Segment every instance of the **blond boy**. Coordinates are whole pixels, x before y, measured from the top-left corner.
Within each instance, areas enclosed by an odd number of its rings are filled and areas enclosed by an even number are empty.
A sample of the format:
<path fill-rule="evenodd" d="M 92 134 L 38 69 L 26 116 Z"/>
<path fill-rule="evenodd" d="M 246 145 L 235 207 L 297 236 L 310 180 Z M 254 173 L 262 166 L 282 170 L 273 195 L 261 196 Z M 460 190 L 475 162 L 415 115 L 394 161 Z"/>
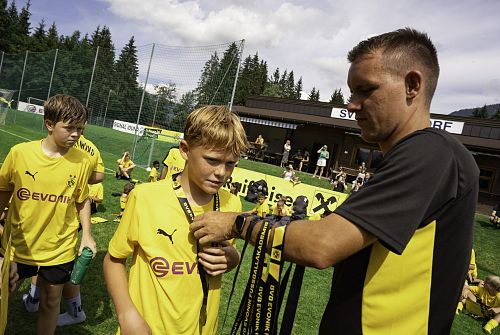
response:
<path fill-rule="evenodd" d="M 183 171 L 179 174 L 158 182 L 140 185 L 131 192 L 120 224 L 110 243 L 104 262 L 104 272 L 109 292 L 115 305 L 121 334 L 215 334 L 217 327 L 217 318 L 220 296 L 221 274 L 230 270 L 239 263 L 239 253 L 227 240 L 219 246 L 198 245 L 188 228 L 194 216 L 212 210 L 228 211 L 241 210 L 240 199 L 221 188 L 229 178 L 240 156 L 247 149 L 246 135 L 237 116 L 224 106 L 208 106 L 196 110 L 189 115 L 184 132 L 186 138 L 180 142 L 179 149 L 186 163 Z M 133 259 L 128 280 L 124 262 L 130 255 Z"/>

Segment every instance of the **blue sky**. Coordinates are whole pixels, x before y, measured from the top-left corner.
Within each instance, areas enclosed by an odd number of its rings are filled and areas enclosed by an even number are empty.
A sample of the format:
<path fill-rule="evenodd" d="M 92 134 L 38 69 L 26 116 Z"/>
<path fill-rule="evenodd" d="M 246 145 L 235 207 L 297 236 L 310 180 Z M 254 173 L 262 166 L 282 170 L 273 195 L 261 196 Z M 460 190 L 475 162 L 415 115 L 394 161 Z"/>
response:
<path fill-rule="evenodd" d="M 258 0 L 98 0 L 31 0 L 32 27 L 36 27 L 43 17 L 48 27 L 54 20 L 61 34 L 70 34 L 75 30 L 90 34 L 99 25 L 107 25 L 110 29 L 118 52 L 133 34 L 138 46 L 153 43 L 188 46 L 207 45 L 245 39 L 244 57 L 258 52 L 260 58 L 267 61 L 270 73 L 276 68 L 294 70 L 295 75 L 303 77 L 305 96 L 314 86 L 321 91 L 321 100 L 326 101 L 335 88 L 342 88 L 344 95 L 348 95 L 346 80 L 348 65 L 345 54 L 361 40 L 373 35 L 407 26 L 428 32 L 438 49 L 441 68 L 440 79 L 432 107 L 432 112 L 446 114 L 464 108 L 470 108 L 489 104 L 500 103 L 500 27 L 498 20 L 500 1 L 492 0 L 444 0 L 440 1 L 424 0 L 336 0 L 296 1 Z M 18 7 L 24 6 L 25 1 L 17 0 Z"/>

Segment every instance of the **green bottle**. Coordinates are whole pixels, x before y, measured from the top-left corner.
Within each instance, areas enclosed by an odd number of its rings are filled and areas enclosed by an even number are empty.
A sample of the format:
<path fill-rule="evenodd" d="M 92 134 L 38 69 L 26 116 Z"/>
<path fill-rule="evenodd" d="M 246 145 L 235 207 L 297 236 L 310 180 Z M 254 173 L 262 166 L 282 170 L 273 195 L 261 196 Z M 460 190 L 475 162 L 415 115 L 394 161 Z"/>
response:
<path fill-rule="evenodd" d="M 73 272 L 72 270 L 70 282 L 76 285 L 77 285 L 81 283 L 86 272 L 89 266 L 93 256 L 93 253 L 91 249 L 87 247 L 85 247 L 82 251 L 82 253 L 77 259 L 74 265 Z"/>

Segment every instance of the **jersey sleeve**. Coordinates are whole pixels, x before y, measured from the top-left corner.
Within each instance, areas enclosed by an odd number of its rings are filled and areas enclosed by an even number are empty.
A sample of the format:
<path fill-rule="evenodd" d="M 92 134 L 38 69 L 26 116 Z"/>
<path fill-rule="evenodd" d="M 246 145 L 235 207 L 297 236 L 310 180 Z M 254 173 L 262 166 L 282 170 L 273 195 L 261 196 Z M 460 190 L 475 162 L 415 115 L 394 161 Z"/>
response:
<path fill-rule="evenodd" d="M 385 247 L 397 254 L 401 254 L 416 230 L 439 218 L 440 214 L 446 210 L 458 195 L 459 169 L 454 158 L 453 151 L 449 150 L 447 143 L 439 134 L 419 132 L 404 139 L 389 151 L 372 178 L 360 190 L 349 197 L 334 212 L 352 223 L 376 236 Z"/>
<path fill-rule="evenodd" d="M 14 164 L 13 159 L 13 155 L 12 149 L 11 149 L 5 159 L 0 169 L 0 191 L 13 191 L 14 186 L 12 177 L 13 165 Z"/>
<path fill-rule="evenodd" d="M 90 166 L 90 162 L 86 156 L 82 161 L 82 165 L 80 169 L 80 173 L 77 179 L 75 196 L 75 200 L 77 203 L 81 203 L 85 201 L 89 196 L 89 192 L 88 181 L 92 172 Z"/>
<path fill-rule="evenodd" d="M 136 205 L 137 201 L 136 193 L 133 189 L 129 194 L 125 210 L 119 224 L 117 229 L 114 234 L 109 243 L 108 250 L 111 256 L 122 259 L 126 258 L 132 254 L 139 240 L 139 217 Z"/>
<path fill-rule="evenodd" d="M 99 151 L 96 147 L 95 149 L 96 149 L 97 160 L 97 164 L 95 168 L 95 172 L 102 173 L 106 172 L 105 171 L 105 169 L 104 165 L 103 160 Z"/>

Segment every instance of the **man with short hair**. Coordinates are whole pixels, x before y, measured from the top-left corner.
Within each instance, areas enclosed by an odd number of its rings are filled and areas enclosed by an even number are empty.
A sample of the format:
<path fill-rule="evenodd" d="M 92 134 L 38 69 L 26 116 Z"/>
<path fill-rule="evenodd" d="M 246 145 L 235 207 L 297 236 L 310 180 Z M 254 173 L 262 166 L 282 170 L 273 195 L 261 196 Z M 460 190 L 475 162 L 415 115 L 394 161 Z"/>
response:
<path fill-rule="evenodd" d="M 327 306 L 319 330 L 320 334 L 443 334 L 449 333 L 468 267 L 472 245 L 472 232 L 478 189 L 479 171 L 471 153 L 450 134 L 430 127 L 430 107 L 439 74 L 439 68 L 436 49 L 426 34 L 407 28 L 372 37 L 359 43 L 347 56 L 351 64 L 348 74 L 348 84 L 351 90 L 348 111 L 355 114 L 364 141 L 378 144 L 384 155 L 383 160 L 368 183 L 342 203 L 332 214 L 318 221 L 294 221 L 287 228 L 284 246 L 284 259 L 301 264 L 324 269 L 335 264 L 330 301 Z M 190 227 L 199 243 L 217 242 L 234 236 L 245 237 L 250 223 L 236 213 L 204 213 Z M 251 241 L 255 242 L 262 223 L 256 223 L 252 230 Z M 272 229 L 269 240 L 274 240 Z"/>

